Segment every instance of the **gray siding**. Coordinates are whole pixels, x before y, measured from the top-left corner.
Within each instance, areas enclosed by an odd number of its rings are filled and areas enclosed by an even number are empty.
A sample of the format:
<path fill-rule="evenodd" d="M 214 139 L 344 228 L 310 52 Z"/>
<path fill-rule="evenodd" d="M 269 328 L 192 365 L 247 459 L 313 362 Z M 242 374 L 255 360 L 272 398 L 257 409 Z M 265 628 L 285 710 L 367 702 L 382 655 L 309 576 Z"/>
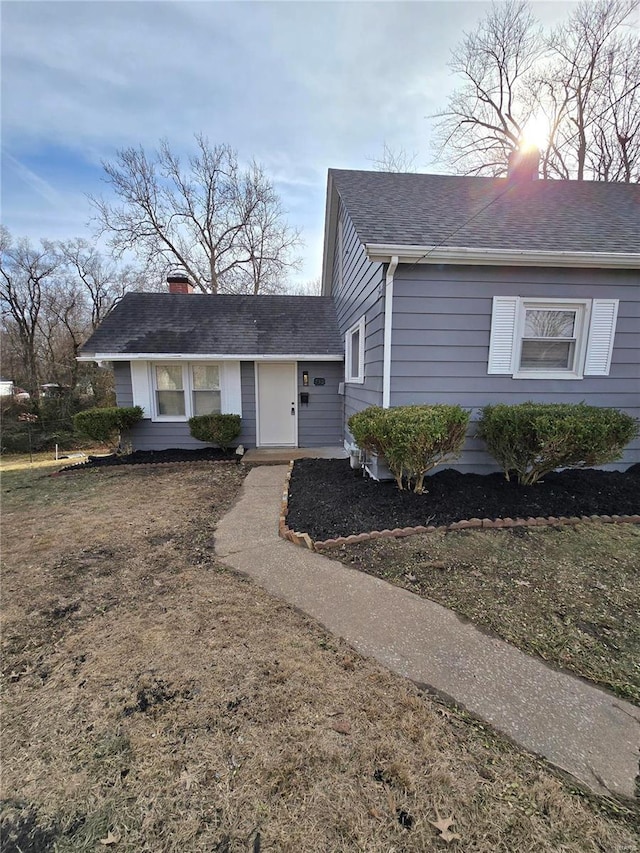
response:
<path fill-rule="evenodd" d="M 382 405 L 383 348 L 384 320 L 384 265 L 370 263 L 347 213 L 341 203 L 339 230 L 342 226 L 342 240 L 337 239 L 332 282 L 332 293 L 336 306 L 339 328 L 342 335 L 362 317 L 366 315 L 364 365 L 365 382 L 361 384 L 349 383 L 345 385 L 344 406 L 345 423 L 350 415 L 370 405 Z M 342 248 L 342 261 L 339 255 Z"/>
<path fill-rule="evenodd" d="M 300 447 L 316 447 L 341 445 L 343 441 L 343 397 L 338 395 L 338 385 L 344 378 L 344 367 L 342 362 L 298 362 L 298 443 Z M 300 405 L 300 393 L 309 393 L 309 405 Z M 303 387 L 303 371 L 309 372 L 309 387 Z M 321 386 L 314 385 L 315 378 L 325 378 L 325 384 Z"/>
<path fill-rule="evenodd" d="M 130 362 L 112 362 L 115 386 L 116 402 L 118 406 L 123 407 L 133 406 L 133 396 L 130 366 Z"/>
<path fill-rule="evenodd" d="M 240 442 L 247 448 L 256 447 L 256 406 L 255 383 L 255 363 L 252 361 L 248 362 L 241 362 L 241 390 L 242 412 L 242 430 L 240 438 Z"/>
<path fill-rule="evenodd" d="M 622 408 L 636 417 L 640 417 L 640 287 L 637 273 L 622 271 L 509 268 L 421 265 L 402 265 L 396 272 L 394 288 L 391 395 L 391 406 L 415 403 L 456 403 L 473 410 L 472 419 L 476 419 L 479 408 L 490 403 L 584 401 L 592 405 Z M 509 376 L 487 374 L 492 304 L 493 295 L 568 298 L 619 298 L 620 303 L 610 376 L 590 376 L 581 380 L 513 379 Z M 495 469 L 495 464 L 479 440 L 472 437 L 476 428 L 472 426 L 463 457 L 457 467 L 461 470 L 482 472 Z M 640 460 L 640 440 L 628 447 L 622 460 L 611 467 L 623 468 Z"/>
<path fill-rule="evenodd" d="M 197 449 L 209 446 L 190 436 L 188 422 L 153 422 L 149 419 L 144 419 L 131 430 L 123 434 L 123 442 L 130 442 L 134 450 L 159 450 L 171 448 Z M 239 441 L 247 448 L 256 446 L 256 432 L 254 362 L 241 362 L 242 429 Z M 128 377 L 128 393 L 132 401 L 131 380 L 129 362 L 113 364 L 116 371 L 116 391 L 118 405 L 130 405 L 133 403 L 121 402 L 126 398 L 126 377 Z M 121 378 L 123 393 L 122 399 L 118 390 L 118 374 Z"/>

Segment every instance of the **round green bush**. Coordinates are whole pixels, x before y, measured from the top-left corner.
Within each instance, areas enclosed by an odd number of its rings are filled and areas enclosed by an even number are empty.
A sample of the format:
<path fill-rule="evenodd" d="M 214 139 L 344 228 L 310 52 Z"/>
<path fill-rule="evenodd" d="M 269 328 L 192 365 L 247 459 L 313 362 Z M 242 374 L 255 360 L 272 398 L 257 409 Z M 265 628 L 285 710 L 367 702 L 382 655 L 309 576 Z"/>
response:
<path fill-rule="evenodd" d="M 486 443 L 489 451 L 502 468 L 508 481 L 514 472 L 519 483 L 526 485 L 533 484 L 546 474 L 556 469 L 591 467 L 608 463 L 620 458 L 624 448 L 638 433 L 638 423 L 629 415 L 618 410 L 578 404 L 551 403 L 547 404 L 527 402 L 517 405 L 489 405 L 483 408 L 478 425 L 478 434 Z"/>
<path fill-rule="evenodd" d="M 236 414 L 209 414 L 194 416 L 189 419 L 189 426 L 191 435 L 198 440 L 219 446 L 225 452 L 239 436 L 241 431 L 241 416 Z"/>

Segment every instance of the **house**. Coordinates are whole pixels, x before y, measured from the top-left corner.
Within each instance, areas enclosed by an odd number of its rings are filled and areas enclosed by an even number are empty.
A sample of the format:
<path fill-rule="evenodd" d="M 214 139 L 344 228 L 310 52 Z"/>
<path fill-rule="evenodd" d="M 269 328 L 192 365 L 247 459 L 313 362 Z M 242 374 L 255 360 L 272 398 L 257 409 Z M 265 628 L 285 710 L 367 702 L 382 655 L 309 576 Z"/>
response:
<path fill-rule="evenodd" d="M 343 404 L 337 388 L 344 378 L 344 344 L 339 332 L 333 299 L 326 297 L 208 295 L 194 293 L 185 275 L 169 276 L 169 293 L 127 293 L 82 348 L 80 359 L 113 364 L 117 404 L 123 406 L 141 405 L 146 416 L 124 437 L 136 450 L 203 447 L 202 443 L 189 435 L 188 417 L 215 411 L 242 415 L 240 442 L 246 447 L 316 447 L 343 443 Z"/>
<path fill-rule="evenodd" d="M 459 404 L 472 410 L 472 423 L 458 469 L 485 472 L 497 467 L 474 432 L 479 409 L 488 403 L 551 402 L 580 402 L 623 409 L 640 417 L 640 187 L 632 184 L 537 180 L 538 155 L 535 151 L 514 159 L 508 178 L 468 177 L 331 170 L 328 183 L 322 292 L 335 300 L 340 331 L 345 339 L 345 418 L 367 406 L 442 403 Z M 640 460 L 640 441 L 634 441 L 616 467 L 623 468 Z"/>
<path fill-rule="evenodd" d="M 640 186 L 628 184 L 537 180 L 537 151 L 515 155 L 507 178 L 494 178 L 329 170 L 321 297 L 245 297 L 192 295 L 185 280 L 171 283 L 183 293 L 127 295 L 82 349 L 82 358 L 114 363 L 118 404 L 142 404 L 146 417 L 130 437 L 135 447 L 193 446 L 186 423 L 189 413 L 212 407 L 243 415 L 242 443 L 249 446 L 315 446 L 339 443 L 354 451 L 347 424 L 350 415 L 369 405 L 395 406 L 413 403 L 457 403 L 477 413 L 485 404 L 566 401 L 616 407 L 640 416 Z M 473 422 L 458 469 L 486 472 L 497 468 L 475 435 Z M 634 442 L 616 467 L 624 468 L 640 460 L 640 441 Z"/>

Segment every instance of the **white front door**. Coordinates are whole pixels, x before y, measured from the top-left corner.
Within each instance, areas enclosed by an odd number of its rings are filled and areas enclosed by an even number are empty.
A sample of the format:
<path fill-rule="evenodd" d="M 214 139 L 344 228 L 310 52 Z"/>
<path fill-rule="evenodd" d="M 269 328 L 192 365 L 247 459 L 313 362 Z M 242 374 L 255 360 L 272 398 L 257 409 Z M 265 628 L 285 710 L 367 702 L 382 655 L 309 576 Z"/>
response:
<path fill-rule="evenodd" d="M 257 406 L 257 446 L 297 446 L 297 387 L 295 363 L 266 363 L 256 362 Z"/>

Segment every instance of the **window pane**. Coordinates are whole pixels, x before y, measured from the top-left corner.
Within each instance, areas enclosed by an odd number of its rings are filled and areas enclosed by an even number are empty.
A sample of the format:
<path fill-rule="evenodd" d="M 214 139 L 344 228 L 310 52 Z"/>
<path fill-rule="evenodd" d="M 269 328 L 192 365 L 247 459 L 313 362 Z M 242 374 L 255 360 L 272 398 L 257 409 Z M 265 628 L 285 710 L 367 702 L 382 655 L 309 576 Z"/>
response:
<path fill-rule="evenodd" d="M 360 331 L 357 330 L 352 333 L 351 338 L 351 378 L 356 378 L 359 376 L 360 368 L 359 362 L 360 358 Z"/>
<path fill-rule="evenodd" d="M 193 385 L 193 389 L 199 390 L 219 389 L 220 385 L 219 380 L 219 365 L 192 365 Z"/>
<path fill-rule="evenodd" d="M 572 370 L 574 361 L 575 341 L 569 341 L 565 342 L 557 341 L 531 340 L 523 340 L 520 365 L 520 369 L 557 369 Z"/>
<path fill-rule="evenodd" d="M 571 310 L 528 309 L 526 312 L 524 338 L 531 338 L 539 337 L 546 338 L 556 338 L 560 337 L 573 338 L 575 325 L 576 312 Z"/>
<path fill-rule="evenodd" d="M 159 391 L 167 391 L 182 390 L 183 386 L 182 373 L 182 365 L 156 365 L 156 386 Z"/>
<path fill-rule="evenodd" d="M 178 391 L 170 390 L 157 390 L 157 406 L 159 415 L 185 415 L 185 406 L 184 393 L 182 390 Z"/>
<path fill-rule="evenodd" d="M 221 413 L 221 395 L 220 391 L 198 391 L 194 390 L 193 395 L 193 409 L 195 415 L 199 415 L 217 413 Z"/>

